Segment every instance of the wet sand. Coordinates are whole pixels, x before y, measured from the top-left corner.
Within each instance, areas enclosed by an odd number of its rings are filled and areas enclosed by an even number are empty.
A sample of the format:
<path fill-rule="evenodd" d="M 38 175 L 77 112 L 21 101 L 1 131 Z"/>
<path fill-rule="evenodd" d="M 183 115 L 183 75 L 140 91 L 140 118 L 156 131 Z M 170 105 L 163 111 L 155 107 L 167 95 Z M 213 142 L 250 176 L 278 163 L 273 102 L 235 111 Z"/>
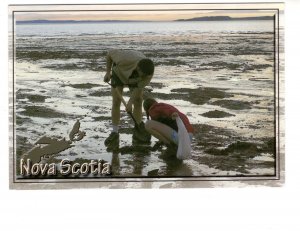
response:
<path fill-rule="evenodd" d="M 75 162 L 94 159 L 102 159 L 112 164 L 112 177 L 160 176 L 270 176 L 275 174 L 274 101 L 273 34 L 269 32 L 250 32 L 240 33 L 228 32 L 226 33 L 206 33 L 174 34 L 110 35 L 111 40 L 107 41 L 107 35 L 91 35 L 47 37 L 40 36 L 34 37 L 34 44 L 31 37 L 17 38 L 16 88 L 16 153 L 17 159 L 34 148 L 38 140 L 44 136 L 62 142 L 68 142 L 70 133 L 76 120 L 80 121 L 80 130 L 86 134 L 82 139 L 68 144 L 64 150 L 60 149 L 48 156 L 48 161 L 58 162 L 65 158 Z M 155 146 L 157 140 L 153 137 L 151 144 L 147 146 L 132 145 L 132 133 L 133 123 L 122 107 L 121 112 L 120 137 L 119 145 L 112 149 L 105 147 L 104 141 L 110 132 L 111 97 L 110 86 L 103 82 L 105 67 L 105 54 L 112 45 L 125 49 L 137 47 L 156 63 L 155 75 L 151 83 L 145 90 L 144 97 L 153 97 L 162 102 L 173 104 L 188 116 L 196 131 L 192 144 L 192 156 L 190 160 L 178 161 L 175 157 L 176 150 Z M 129 94 L 127 89 L 124 94 L 127 102 Z"/>
<path fill-rule="evenodd" d="M 78 107 L 87 112 L 79 116 L 56 109 L 55 104 L 60 104 L 51 101 L 51 97 L 48 92 L 36 94 L 36 90 L 20 89 L 17 93 L 17 102 L 22 102 L 18 107 L 23 109 L 17 114 L 17 141 L 17 157 L 31 155 L 35 161 L 43 156 L 43 161 L 54 162 L 58 163 L 64 157 L 76 162 L 81 159 L 87 161 L 92 158 L 103 159 L 112 164 L 112 176 L 211 176 L 249 176 L 257 174 L 270 175 L 274 173 L 275 158 L 274 153 L 275 149 L 274 138 L 270 137 L 259 138 L 243 137 L 234 130 L 212 126 L 202 123 L 192 123 L 196 131 L 192 144 L 192 160 L 180 161 L 176 159 L 176 150 L 164 146 L 155 148 L 156 141 L 153 137 L 151 145 L 132 145 L 132 133 L 133 123 L 128 115 L 123 110 L 121 118 L 122 124 L 120 130 L 120 144 L 108 150 L 104 145 L 104 140 L 109 133 L 110 115 L 109 103 L 104 109 L 101 105 L 82 105 Z M 253 103 L 236 100 L 231 100 L 237 94 L 227 92 L 223 89 L 217 88 L 206 88 L 202 87 L 193 89 L 185 88 L 172 89 L 170 93 L 154 92 L 158 89 L 163 89 L 164 84 L 154 83 L 144 91 L 146 96 L 155 97 L 158 101 L 181 100 L 197 105 L 218 105 L 222 110 L 213 110 L 198 115 L 212 119 L 224 119 L 235 117 L 237 112 L 248 110 L 254 107 Z M 62 83 L 58 88 L 73 88 L 82 91 L 81 95 L 73 99 L 71 103 L 78 104 L 78 99 L 88 99 L 92 96 L 97 101 L 104 97 L 110 98 L 110 88 L 102 84 L 68 84 Z M 71 145 L 71 141 L 66 141 L 67 133 L 75 122 L 78 117 L 82 125 L 82 129 L 87 136 Z M 42 152 L 36 148 L 37 141 L 46 134 L 49 139 L 55 139 L 54 145 L 56 149 L 51 152 Z M 43 132 L 35 126 L 42 122 L 47 131 Z M 252 123 L 247 129 L 261 129 Z M 28 132 L 35 135 L 28 137 Z M 230 114 L 225 110 L 230 109 Z M 38 156 L 38 152 L 44 154 Z M 35 117 L 38 121 L 33 121 Z M 256 173 L 253 169 L 257 169 Z"/>

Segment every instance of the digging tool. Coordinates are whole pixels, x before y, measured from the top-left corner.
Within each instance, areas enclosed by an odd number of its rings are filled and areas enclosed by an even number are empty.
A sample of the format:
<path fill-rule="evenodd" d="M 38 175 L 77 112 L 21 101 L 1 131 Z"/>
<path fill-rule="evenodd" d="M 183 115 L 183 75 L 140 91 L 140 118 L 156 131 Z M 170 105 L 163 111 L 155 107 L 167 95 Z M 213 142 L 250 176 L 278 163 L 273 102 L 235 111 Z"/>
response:
<path fill-rule="evenodd" d="M 117 88 L 115 88 L 116 90 L 116 92 L 118 96 L 121 100 L 121 101 L 125 107 L 126 108 L 127 106 L 127 104 L 123 97 Z M 140 130 L 140 126 L 139 125 L 134 117 L 132 112 L 129 112 L 126 110 L 127 112 L 130 116 L 134 122 L 134 123 L 138 130 Z M 109 85 L 113 87 L 111 84 L 112 83 L 107 82 Z"/>
<path fill-rule="evenodd" d="M 142 124 L 144 123 L 138 124 L 137 122 L 132 113 L 133 112 L 129 112 L 126 110 L 127 112 L 130 116 L 134 122 L 136 130 L 133 130 L 137 132 L 136 134 L 134 131 L 134 137 L 140 142 L 145 143 L 149 143 L 151 139 L 151 135 L 146 131 L 144 126 L 140 126 L 145 124 Z M 116 92 L 118 96 L 121 100 L 126 109 L 127 105 L 127 104 L 122 95 L 119 91 L 120 90 L 116 89 Z M 112 83 L 106 82 L 112 87 L 114 87 L 110 84 Z"/>
<path fill-rule="evenodd" d="M 151 139 L 151 135 L 146 131 L 144 126 L 140 126 L 145 124 L 142 124 L 144 123 L 138 124 L 137 122 L 132 113 L 133 112 L 129 112 L 126 110 L 127 112 L 130 116 L 134 122 L 136 130 L 133 130 L 137 132 L 136 134 L 134 131 L 134 136 L 137 141 L 144 143 L 149 143 Z M 120 90 L 116 89 L 116 92 L 118 96 L 121 100 L 126 109 L 127 105 L 127 104 L 122 95 L 119 91 Z M 113 87 L 111 84 L 111 83 L 108 82 L 109 85 Z"/>

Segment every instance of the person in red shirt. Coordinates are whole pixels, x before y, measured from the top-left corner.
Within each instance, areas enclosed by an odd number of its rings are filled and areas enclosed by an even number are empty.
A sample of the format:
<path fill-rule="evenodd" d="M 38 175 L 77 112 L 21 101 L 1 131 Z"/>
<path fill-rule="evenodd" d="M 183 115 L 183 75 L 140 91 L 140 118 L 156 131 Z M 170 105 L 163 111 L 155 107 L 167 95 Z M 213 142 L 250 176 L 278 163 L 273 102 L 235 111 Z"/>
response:
<path fill-rule="evenodd" d="M 186 128 L 191 140 L 192 140 L 194 130 L 188 119 L 186 115 L 181 112 L 176 108 L 170 104 L 162 103 L 158 103 L 155 99 L 151 98 L 146 98 L 143 103 L 143 107 L 147 115 L 148 120 L 145 124 L 145 129 L 152 135 L 167 145 L 174 144 L 178 145 L 178 129 L 176 121 L 176 117 L 179 116 Z"/>

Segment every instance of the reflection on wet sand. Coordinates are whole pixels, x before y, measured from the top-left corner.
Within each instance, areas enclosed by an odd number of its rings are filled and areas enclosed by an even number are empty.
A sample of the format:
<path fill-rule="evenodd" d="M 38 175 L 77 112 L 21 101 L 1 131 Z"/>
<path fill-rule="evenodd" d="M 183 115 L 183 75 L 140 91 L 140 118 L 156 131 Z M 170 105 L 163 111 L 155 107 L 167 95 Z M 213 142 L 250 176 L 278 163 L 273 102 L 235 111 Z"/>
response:
<path fill-rule="evenodd" d="M 129 154 L 124 164 L 132 166 L 131 172 L 126 174 L 128 176 L 141 176 L 143 172 L 143 168 L 148 165 L 149 157 L 153 150 L 153 146 L 146 146 L 136 145 L 134 146 L 125 146 L 120 148 L 116 146 L 112 151 L 112 159 L 111 161 L 113 176 L 120 176 L 120 172 L 121 167 L 120 162 L 120 156 L 127 154 Z M 165 166 L 160 169 L 154 169 L 147 171 L 147 176 L 151 177 L 160 176 L 167 176 L 171 177 L 175 176 L 177 177 L 192 176 L 192 171 L 189 166 L 182 161 L 176 158 L 176 148 L 166 148 L 168 149 L 159 150 L 158 154 L 156 154 L 158 158 L 162 160 Z"/>
<path fill-rule="evenodd" d="M 111 166 L 112 168 L 112 175 L 115 176 L 119 176 L 120 174 L 120 165 L 119 152 L 115 151 L 112 154 Z"/>

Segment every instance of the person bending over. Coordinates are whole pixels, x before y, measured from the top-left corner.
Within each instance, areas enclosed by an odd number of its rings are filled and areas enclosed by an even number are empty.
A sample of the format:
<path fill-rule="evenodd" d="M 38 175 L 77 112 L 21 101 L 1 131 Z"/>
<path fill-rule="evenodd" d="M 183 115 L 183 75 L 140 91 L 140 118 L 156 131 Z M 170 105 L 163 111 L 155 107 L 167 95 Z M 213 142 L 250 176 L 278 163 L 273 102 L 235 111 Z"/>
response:
<path fill-rule="evenodd" d="M 188 119 L 186 115 L 181 112 L 176 108 L 170 104 L 162 103 L 158 103 L 155 99 L 151 98 L 146 98 L 143 103 L 143 107 L 147 115 L 148 120 L 145 124 L 146 130 L 152 135 L 167 145 L 171 145 L 173 144 L 178 145 L 178 129 L 176 121 L 176 117 L 179 116 L 186 128 L 191 140 L 192 140 L 194 130 Z"/>
<path fill-rule="evenodd" d="M 106 59 L 106 73 L 104 77 L 104 82 L 108 82 L 111 81 L 112 105 L 112 109 L 111 113 L 112 119 L 112 131 L 108 138 L 104 141 L 106 146 L 115 140 L 119 139 L 120 108 L 121 103 L 121 99 L 118 93 L 122 95 L 124 86 L 128 86 L 130 90 L 130 98 L 127 104 L 126 108 L 127 112 L 132 112 L 132 106 L 133 108 L 133 116 L 139 125 L 142 121 L 142 111 L 143 91 L 144 87 L 148 85 L 153 77 L 154 71 L 154 66 L 153 61 L 149 59 L 142 53 L 138 51 L 132 50 L 122 50 L 114 49 L 108 51 Z"/>

